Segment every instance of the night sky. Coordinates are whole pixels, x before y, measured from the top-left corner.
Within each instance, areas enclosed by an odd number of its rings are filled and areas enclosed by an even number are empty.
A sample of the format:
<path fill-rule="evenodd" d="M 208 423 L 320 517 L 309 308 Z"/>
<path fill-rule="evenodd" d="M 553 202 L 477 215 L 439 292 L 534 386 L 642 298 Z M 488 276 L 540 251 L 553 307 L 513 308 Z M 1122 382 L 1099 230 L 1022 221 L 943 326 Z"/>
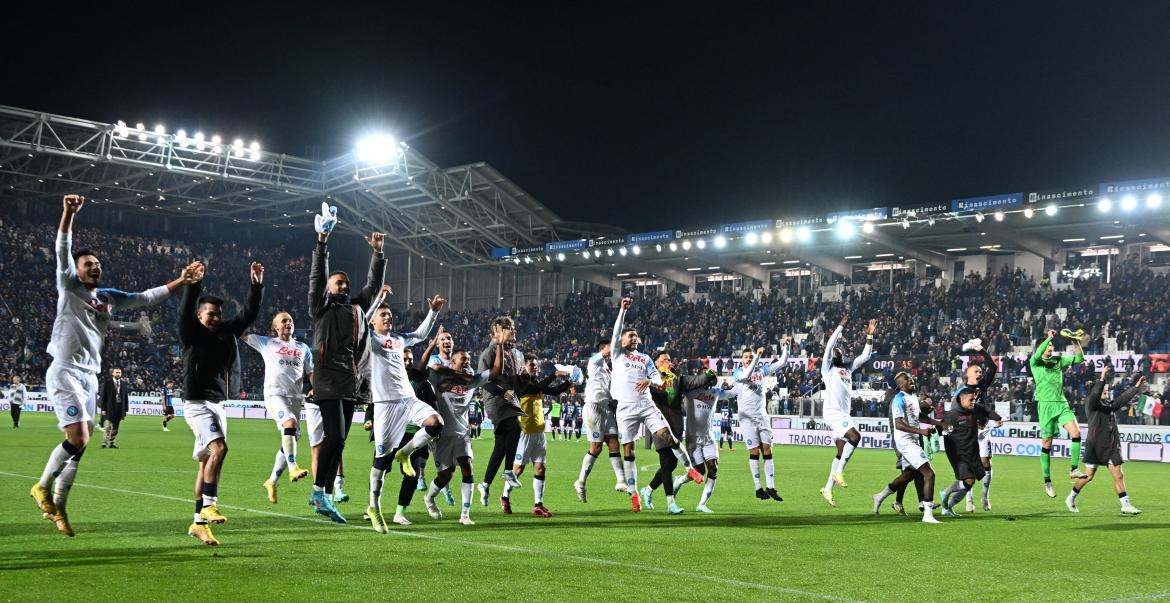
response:
<path fill-rule="evenodd" d="M 102 9 L 102 15 L 5 16 L 0 103 L 103 121 L 123 120 L 258 140 L 269 150 L 326 158 L 346 151 L 363 131 L 387 128 L 443 166 L 486 160 L 567 220 L 610 223 L 636 231 L 797 215 L 1170 174 L 1170 3 L 1059 3 L 1036 7 L 967 5 L 968 10 L 890 3 L 807 2 L 796 8 L 772 9 L 769 4 L 660 5 L 634 11 L 618 4 L 572 13 L 561 3 L 480 7 L 435 4 L 428 13 L 407 14 L 398 8 L 342 9 L 342 3 L 243 11 L 225 5 L 207 18 L 156 3 L 138 11 Z"/>

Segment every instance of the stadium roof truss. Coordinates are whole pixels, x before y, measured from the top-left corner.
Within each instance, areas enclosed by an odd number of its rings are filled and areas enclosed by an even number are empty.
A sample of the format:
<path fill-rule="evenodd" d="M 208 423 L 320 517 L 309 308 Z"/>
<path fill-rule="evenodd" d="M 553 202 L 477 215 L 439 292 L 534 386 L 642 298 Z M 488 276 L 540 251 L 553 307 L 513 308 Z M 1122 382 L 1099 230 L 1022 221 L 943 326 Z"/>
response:
<path fill-rule="evenodd" d="M 486 163 L 443 168 L 403 143 L 394 159 L 376 164 L 359 161 L 353 153 L 320 162 L 288 155 L 233 147 L 228 143 L 196 142 L 166 134 L 9 107 L 0 105 L 0 198 L 58 200 L 63 194 L 81 193 L 92 201 L 148 215 L 266 225 L 276 228 L 305 228 L 323 200 L 338 205 L 341 229 L 359 235 L 378 229 L 387 233 L 388 243 L 457 268 L 493 265 L 492 248 L 532 245 L 619 232 L 613 227 L 566 222 Z"/>

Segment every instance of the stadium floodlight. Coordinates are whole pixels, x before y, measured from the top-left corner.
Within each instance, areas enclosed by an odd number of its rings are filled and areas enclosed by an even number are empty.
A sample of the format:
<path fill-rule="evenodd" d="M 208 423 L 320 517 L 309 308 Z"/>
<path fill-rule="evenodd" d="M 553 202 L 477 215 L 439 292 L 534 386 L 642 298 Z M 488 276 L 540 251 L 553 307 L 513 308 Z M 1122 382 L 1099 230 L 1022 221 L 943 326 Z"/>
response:
<path fill-rule="evenodd" d="M 212 147 L 212 153 L 219 153 L 222 149 L 222 138 L 218 135 L 213 135 L 210 140 Z"/>
<path fill-rule="evenodd" d="M 525 256 L 524 260 L 525 264 L 530 264 L 532 263 L 532 259 L 531 256 Z"/>
<path fill-rule="evenodd" d="M 837 233 L 839 238 L 846 239 L 851 238 L 855 233 L 856 229 L 852 222 L 845 220 L 841 220 L 837 227 Z"/>
<path fill-rule="evenodd" d="M 583 251 L 582 254 L 581 254 L 584 259 L 588 260 L 590 257 L 590 255 L 588 251 Z"/>
<path fill-rule="evenodd" d="M 635 255 L 639 255 L 641 250 L 639 245 L 633 245 L 631 248 L 632 253 Z"/>
<path fill-rule="evenodd" d="M 982 212 L 978 212 L 975 214 L 975 218 L 977 222 L 977 223 L 981 223 L 985 220 L 985 216 Z"/>
<path fill-rule="evenodd" d="M 909 220 L 907 218 L 903 218 L 901 222 L 901 226 L 905 229 L 909 229 L 910 225 L 911 225 Z"/>
<path fill-rule="evenodd" d="M 760 235 L 760 239 L 763 244 L 770 244 L 772 241 L 772 235 L 770 231 L 765 231 Z"/>
<path fill-rule="evenodd" d="M 550 256 L 546 254 L 545 257 L 544 255 L 546 261 L 551 262 L 552 260 Z"/>
<path fill-rule="evenodd" d="M 363 137 L 357 141 L 355 152 L 357 159 L 362 162 L 380 164 L 392 162 L 399 155 L 399 148 L 394 138 L 387 134 L 374 134 Z"/>
<path fill-rule="evenodd" d="M 179 129 L 176 134 L 176 139 L 179 143 L 181 147 L 186 148 L 189 144 L 189 140 L 186 133 L 184 129 Z"/>
<path fill-rule="evenodd" d="M 127 138 L 129 134 L 129 129 L 127 125 L 122 119 L 116 122 L 116 127 L 114 128 L 115 136 L 122 138 Z"/>
<path fill-rule="evenodd" d="M 1123 211 L 1131 211 L 1136 208 L 1137 202 L 1135 195 L 1125 195 L 1121 200 L 1120 206 Z"/>
<path fill-rule="evenodd" d="M 701 249 L 705 249 L 706 245 L 706 243 L 704 239 L 698 239 L 696 242 L 696 247 L 701 250 Z"/>
<path fill-rule="evenodd" d="M 141 141 L 145 141 L 147 138 L 146 128 L 144 123 L 138 122 L 136 125 L 136 130 L 138 130 L 138 139 Z"/>
<path fill-rule="evenodd" d="M 794 235 L 792 228 L 785 228 L 780 231 L 780 238 L 781 242 L 786 244 L 792 242 Z"/>
<path fill-rule="evenodd" d="M 993 215 L 995 219 L 998 223 L 1003 221 L 1005 217 L 1005 213 L 1001 210 L 997 210 Z"/>
<path fill-rule="evenodd" d="M 867 234 L 873 233 L 875 228 L 872 222 L 867 221 L 863 223 L 862 228 L 863 232 Z"/>
<path fill-rule="evenodd" d="M 614 251 L 613 248 L 609 248 L 606 250 L 607 256 L 607 257 L 611 257 L 614 255 Z"/>
<path fill-rule="evenodd" d="M 154 133 L 158 135 L 165 135 L 166 131 L 165 127 L 161 124 L 157 124 L 154 128 Z"/>
<path fill-rule="evenodd" d="M 655 247 L 657 252 L 661 252 L 663 248 L 661 244 L 656 244 Z"/>
<path fill-rule="evenodd" d="M 812 234 L 810 229 L 806 227 L 799 227 L 796 232 L 796 238 L 801 242 L 808 242 L 811 238 Z"/>
<path fill-rule="evenodd" d="M 1097 209 L 1102 213 L 1108 213 L 1112 208 L 1112 202 L 1109 198 L 1105 197 L 1100 199 L 1097 204 Z"/>
<path fill-rule="evenodd" d="M 927 221 L 928 225 L 930 226 L 934 226 L 935 224 L 935 218 L 931 217 L 929 217 Z"/>
<path fill-rule="evenodd" d="M 620 248 L 619 249 L 619 254 L 624 257 L 628 254 L 628 251 L 626 247 L 622 247 Z"/>
<path fill-rule="evenodd" d="M 261 156 L 260 150 L 262 150 L 258 141 L 253 141 L 249 146 L 249 158 L 253 161 L 258 161 Z"/>
<path fill-rule="evenodd" d="M 1046 215 L 1053 216 L 1057 213 L 1058 209 L 1055 204 L 1050 204 L 1046 206 L 1045 211 Z"/>
<path fill-rule="evenodd" d="M 725 237 L 721 235 L 717 235 L 714 240 L 714 244 L 716 248 L 722 248 L 726 246 L 727 241 Z"/>
<path fill-rule="evenodd" d="M 1034 216 L 1034 209 L 1030 207 L 1026 207 L 1028 208 L 1025 208 L 1023 213 L 1024 213 L 1025 218 L 1030 219 Z"/>
<path fill-rule="evenodd" d="M 675 252 L 678 250 L 678 244 L 674 242 L 670 242 L 672 243 L 669 243 L 669 247 L 670 251 Z"/>
<path fill-rule="evenodd" d="M 745 244 L 749 246 L 753 246 L 757 244 L 759 239 L 758 234 L 754 232 L 750 232 L 745 235 L 744 240 Z"/>
<path fill-rule="evenodd" d="M 688 240 L 684 240 L 682 244 L 682 248 L 685 250 L 690 250 L 692 245 L 690 241 Z"/>
<path fill-rule="evenodd" d="M 1147 207 L 1152 209 L 1157 208 L 1161 205 L 1162 201 L 1162 196 L 1158 193 L 1152 193 L 1146 197 L 1146 201 Z"/>
<path fill-rule="evenodd" d="M 595 259 L 596 258 L 600 258 L 601 256 L 601 250 L 597 249 L 595 249 L 593 253 Z"/>
<path fill-rule="evenodd" d="M 244 143 L 242 139 L 237 138 L 233 141 L 232 146 L 232 154 L 237 157 L 242 157 L 244 154 Z"/>
<path fill-rule="evenodd" d="M 558 253 L 556 257 L 558 261 L 565 261 L 566 257 L 564 253 Z"/>

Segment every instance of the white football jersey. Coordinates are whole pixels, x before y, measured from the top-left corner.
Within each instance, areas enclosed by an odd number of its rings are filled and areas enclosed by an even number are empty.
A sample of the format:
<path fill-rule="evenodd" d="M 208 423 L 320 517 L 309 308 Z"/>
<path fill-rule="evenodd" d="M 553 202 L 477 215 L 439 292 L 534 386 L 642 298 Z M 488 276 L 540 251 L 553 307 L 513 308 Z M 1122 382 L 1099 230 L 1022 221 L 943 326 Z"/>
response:
<path fill-rule="evenodd" d="M 265 396 L 278 396 L 296 398 L 303 398 L 303 389 L 304 377 L 313 372 L 313 359 L 311 349 L 305 343 L 292 340 L 286 342 L 278 338 L 263 336 L 255 334 L 248 334 L 243 339 L 246 344 L 260 353 L 265 365 L 265 371 L 263 391 Z"/>

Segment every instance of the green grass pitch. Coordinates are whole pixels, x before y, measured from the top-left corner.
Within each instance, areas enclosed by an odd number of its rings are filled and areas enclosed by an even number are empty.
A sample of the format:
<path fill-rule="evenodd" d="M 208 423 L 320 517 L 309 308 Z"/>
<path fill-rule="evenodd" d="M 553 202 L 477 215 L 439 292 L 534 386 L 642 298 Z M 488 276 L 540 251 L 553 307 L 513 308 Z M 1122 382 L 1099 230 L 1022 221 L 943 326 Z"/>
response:
<path fill-rule="evenodd" d="M 1126 464 L 1131 497 L 1145 514 L 1135 518 L 1121 517 L 1109 477 L 1102 475 L 1081 494 L 1079 516 L 1068 513 L 1062 501 L 1071 484 L 1059 479 L 1060 498 L 1043 495 L 1037 459 L 997 457 L 992 512 L 978 512 L 934 527 L 890 513 L 887 502 L 881 517 L 872 516 L 870 497 L 895 475 L 892 451 L 858 451 L 847 469 L 848 489 L 838 489 L 836 509 L 819 497 L 832 454 L 828 448 L 780 447 L 775 452 L 782 503 L 755 500 L 744 449 L 724 453 L 711 516 L 693 512 L 700 489 L 691 483 L 681 491 L 684 516 L 668 516 L 660 493 L 654 510 L 631 514 L 627 497 L 614 493 L 612 473 L 604 455 L 594 467 L 588 504 L 580 503 L 572 490 L 585 442 L 550 442 L 546 502 L 554 518 L 531 518 L 531 477 L 513 497 L 515 516 L 502 516 L 496 503 L 473 507 L 474 528 L 457 524 L 458 509 L 439 502 L 447 517 L 435 522 L 426 515 L 419 493 L 407 514 L 417 524 L 379 536 L 363 521 L 371 448 L 362 431 L 353 431 L 346 450 L 347 490 L 354 500 L 338 506 L 352 522 L 341 527 L 312 514 L 306 502 L 310 484 L 281 482 L 279 505 L 268 504 L 261 486 L 269 471 L 279 436 L 270 421 L 232 420 L 229 432 L 230 451 L 220 486 L 220 507 L 230 521 L 214 530 L 223 545 L 209 548 L 185 534 L 191 519 L 194 464 L 190 457 L 192 435 L 180 417 L 165 434 L 155 418 L 132 417 L 123 424 L 119 450 L 102 450 L 95 439 L 84 459 L 68 506 L 77 538 L 62 537 L 37 511 L 27 492 L 60 434 L 51 415 L 26 413 L 21 430 L 0 429 L 0 600 L 90 601 L 185 600 L 211 601 L 372 600 L 809 600 L 896 601 L 919 600 L 1043 600 L 1088 601 L 1169 596 L 1170 582 L 1155 560 L 1170 536 L 1170 466 L 1142 463 Z M 657 456 L 639 448 L 640 484 L 648 482 Z M 478 478 L 490 451 L 491 434 L 476 442 Z M 399 474 L 387 479 L 386 509 L 392 510 Z M 944 458 L 936 466 L 945 485 L 952 473 Z"/>

